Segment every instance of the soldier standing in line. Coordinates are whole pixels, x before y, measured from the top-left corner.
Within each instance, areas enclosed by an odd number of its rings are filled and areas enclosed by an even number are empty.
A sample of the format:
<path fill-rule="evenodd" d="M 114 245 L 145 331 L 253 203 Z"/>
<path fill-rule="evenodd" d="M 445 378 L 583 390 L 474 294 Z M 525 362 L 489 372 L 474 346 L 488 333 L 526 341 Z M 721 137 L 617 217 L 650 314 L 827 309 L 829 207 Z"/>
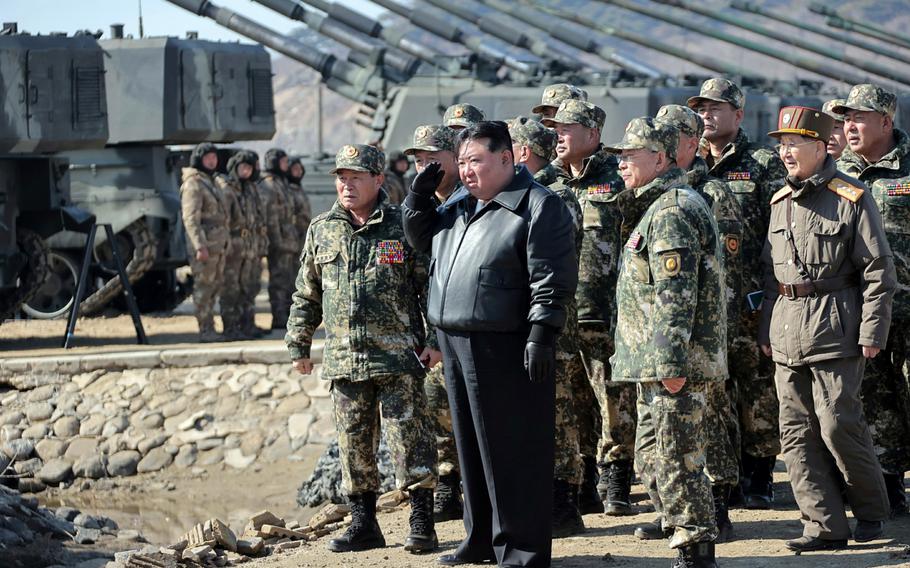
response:
<path fill-rule="evenodd" d="M 446 110 L 443 117 L 443 125 L 457 132 L 485 120 L 484 113 L 477 107 L 473 105 L 465 103 L 459 103 L 449 106 Z"/>
<path fill-rule="evenodd" d="M 882 216 L 886 235 L 894 256 L 899 292 L 895 294 L 890 337 L 882 355 L 868 362 L 861 393 L 876 452 L 882 468 L 893 515 L 907 514 L 908 509 L 904 486 L 904 475 L 910 468 L 910 354 L 910 263 L 910 147 L 910 136 L 904 131 L 893 126 L 897 102 L 894 94 L 874 85 L 864 84 L 853 87 L 846 102 L 831 109 L 845 115 L 845 130 L 849 146 L 843 153 L 837 164 L 839 170 L 860 180 L 868 186 Z"/>
<path fill-rule="evenodd" d="M 832 109 L 836 106 L 842 106 L 847 101 L 844 99 L 833 99 L 824 103 L 822 107 L 822 111 L 831 116 L 834 120 L 834 126 L 827 144 L 828 153 L 836 160 L 838 160 L 847 146 L 847 139 L 844 127 L 844 122 L 845 118 L 843 114 L 833 112 Z"/>
<path fill-rule="evenodd" d="M 609 515 L 626 515 L 632 513 L 630 498 L 635 425 L 634 409 L 635 393 L 634 385 L 613 383 L 610 379 L 608 361 L 613 352 L 613 334 L 615 318 L 615 289 L 619 254 L 621 250 L 622 216 L 616 202 L 617 197 L 624 187 L 618 172 L 616 157 L 604 150 L 600 142 L 601 132 L 605 119 L 604 111 L 591 103 L 571 98 L 562 101 L 553 118 L 541 120 L 545 126 L 555 128 L 558 136 L 556 153 L 561 166 L 557 180 L 550 188 L 555 191 L 566 188 L 574 192 L 582 208 L 582 241 L 579 257 L 579 282 L 575 298 L 578 318 L 580 351 L 590 386 L 596 398 L 596 403 L 589 398 L 590 390 L 575 389 L 576 408 L 599 408 L 601 421 L 600 441 L 594 456 L 586 452 L 583 432 L 579 436 L 584 466 L 584 478 L 580 501 L 582 512 L 605 512 Z M 582 417 L 579 428 L 584 432 L 587 421 Z"/>
<path fill-rule="evenodd" d="M 201 143 L 194 148 L 190 160 L 190 167 L 183 168 L 180 192 L 182 218 L 185 230 L 188 255 L 193 276 L 193 298 L 201 342 L 216 342 L 221 340 L 214 327 L 214 306 L 222 278 L 229 239 L 227 202 L 213 180 L 218 163 L 216 147 L 210 143 Z"/>
<path fill-rule="evenodd" d="M 574 299 L 566 305 L 566 323 L 557 341 L 556 365 L 556 425 L 553 512 L 553 538 L 561 538 L 584 532 L 585 528 L 578 506 L 579 488 L 583 480 L 583 464 L 580 451 L 578 422 L 581 414 L 592 409 L 578 407 L 572 392 L 579 387 L 590 390 L 579 350 L 577 314 Z M 525 166 L 540 185 L 549 186 L 557 180 L 556 169 L 551 165 L 557 141 L 557 133 L 534 120 L 520 115 L 508 123 L 512 144 L 513 159 L 516 166 Z M 573 219 L 576 253 L 580 250 L 582 234 L 581 224 L 582 212 L 575 194 L 569 188 L 561 187 L 554 190 L 564 202 Z"/>
<path fill-rule="evenodd" d="M 246 162 L 242 161 L 242 156 L 249 153 L 242 150 L 231 156 L 227 163 L 226 174 L 216 174 L 215 181 L 226 201 L 229 219 L 228 223 L 230 235 L 223 274 L 220 300 L 224 338 L 233 341 L 255 338 L 245 333 L 243 320 L 244 306 L 244 289 L 242 281 L 244 272 L 248 270 L 247 264 L 258 260 L 252 247 L 251 231 L 255 221 L 248 208 L 247 197 L 244 193 L 244 185 L 251 177 L 254 165 L 254 158 L 248 155 Z"/>
<path fill-rule="evenodd" d="M 460 470 L 444 376 L 436 341 L 435 334 L 428 334 L 428 345 L 434 349 L 422 354 L 429 369 L 424 384 L 424 388 L 436 438 L 439 477 L 435 493 L 434 510 L 434 520 L 440 522 L 463 518 L 463 512 Z M 417 173 L 422 172 L 431 163 L 439 163 L 441 178 L 431 199 L 436 207 L 443 205 L 459 184 L 458 168 L 455 156 L 455 131 L 442 125 L 422 125 L 415 129 L 411 146 L 403 151 L 405 156 L 413 156 Z"/>
<path fill-rule="evenodd" d="M 285 329 L 293 291 L 294 276 L 300 252 L 297 248 L 297 230 L 293 216 L 293 205 L 287 183 L 288 159 L 286 152 L 280 149 L 272 148 L 265 153 L 265 169 L 258 183 L 259 189 L 267 203 L 267 222 L 269 242 L 268 261 L 269 278 L 268 291 L 272 317 L 271 329 Z"/>
<path fill-rule="evenodd" d="M 637 389 L 636 466 L 665 527 L 671 531 L 670 546 L 679 550 L 673 568 L 716 568 L 714 542 L 717 532 L 710 481 L 706 473 L 706 439 L 707 383 L 727 378 L 724 289 L 717 227 L 707 202 L 687 184 L 686 173 L 674 165 L 678 132 L 669 125 L 657 126 L 652 119 L 645 117 L 631 120 L 621 142 L 607 149 L 621 154 L 620 171 L 635 203 L 624 207 L 624 213 L 644 211 L 624 245 L 616 292 L 617 316 L 614 354 L 611 358 L 612 380 L 632 383 Z M 636 222 L 630 215 L 626 222 Z"/>
<path fill-rule="evenodd" d="M 704 131 L 704 123 L 700 116 L 689 108 L 679 105 L 665 105 L 658 110 L 655 121 L 659 125 L 668 124 L 679 132 L 675 159 L 677 167 L 687 172 L 687 184 L 698 192 L 710 207 L 718 227 L 724 273 L 725 297 L 727 301 L 727 351 L 731 348 L 732 338 L 736 336 L 739 319 L 739 308 L 744 300 L 742 293 L 742 266 L 739 254 L 743 230 L 743 216 L 738 202 L 727 184 L 720 180 L 709 176 L 707 164 L 697 155 L 698 145 Z M 707 474 L 711 480 L 718 534 L 716 542 L 726 542 L 732 538 L 732 526 L 728 511 L 728 502 L 732 488 L 739 483 L 739 437 L 732 386 L 729 380 L 709 382 L 707 386 Z M 636 536 L 648 538 L 658 534 L 659 523 L 636 528 Z"/>
<path fill-rule="evenodd" d="M 834 120 L 820 110 L 793 106 L 781 108 L 777 130 L 768 134 L 780 140 L 779 151 L 788 172 L 785 185 L 772 197 L 770 226 L 762 257 L 764 268 L 764 303 L 758 341 L 762 350 L 776 362 L 775 380 L 780 399 L 780 419 L 783 456 L 804 526 L 803 535 L 785 544 L 796 552 L 845 548 L 851 533 L 845 509 L 845 498 L 858 522 L 852 535 L 855 542 L 867 542 L 881 537 L 889 509 L 887 493 L 863 411 L 860 390 L 866 361 L 875 359 L 886 344 L 896 279 L 892 255 L 876 204 L 860 181 L 838 172 L 826 146 Z"/>
<path fill-rule="evenodd" d="M 253 221 L 250 247 L 253 252 L 254 261 L 244 266 L 248 269 L 243 272 L 241 279 L 243 290 L 243 312 L 242 319 L 244 333 L 250 337 L 259 338 L 269 334 L 271 330 L 258 327 L 255 323 L 255 300 L 262 287 L 263 259 L 267 257 L 269 248 L 268 231 L 268 203 L 257 185 L 260 175 L 259 158 L 257 153 L 247 150 L 249 155 L 246 159 L 252 160 L 253 170 L 251 176 L 243 185 L 243 196 L 247 198 L 249 210 Z"/>
<path fill-rule="evenodd" d="M 541 103 L 533 108 L 531 112 L 540 115 L 542 119 L 553 118 L 560 105 L 564 100 L 571 99 L 587 101 L 588 95 L 586 91 L 571 84 L 560 83 L 550 85 L 545 88 L 542 94 Z"/>
<path fill-rule="evenodd" d="M 760 253 L 767 231 L 771 196 L 786 174 L 781 160 L 771 149 L 750 141 L 740 125 L 744 117 L 745 96 L 737 85 L 726 79 L 717 78 L 704 81 L 699 95 L 689 99 L 686 104 L 701 116 L 705 124 L 704 138 L 708 143 L 709 151 L 705 159 L 709 167 L 709 174 L 726 182 L 740 204 L 744 222 L 740 251 L 743 274 L 743 293 L 747 295 L 762 290 Z M 745 495 L 745 507 L 752 509 L 769 509 L 773 500 L 772 472 L 780 448 L 777 395 L 775 391 L 771 361 L 760 354 L 755 342 L 759 317 L 759 306 L 745 301 L 740 308 L 740 322 L 728 354 L 730 376 L 737 394 L 742 450 L 741 459 L 742 475 L 740 487 Z M 739 496 L 739 486 L 735 495 Z"/>
<path fill-rule="evenodd" d="M 303 164 L 301 156 L 294 156 L 289 158 L 288 174 L 287 176 L 289 192 L 293 202 L 294 220 L 298 236 L 296 247 L 298 259 L 303 249 L 306 234 L 312 218 L 312 210 L 309 199 L 302 185 L 302 180 L 306 174 L 306 170 Z M 295 268 L 299 268 L 299 263 Z"/>
<path fill-rule="evenodd" d="M 438 547 L 432 512 L 436 476 L 434 439 L 423 386 L 424 369 L 414 352 L 427 344 L 422 297 L 426 288 L 426 266 L 404 238 L 400 207 L 388 203 L 382 188 L 385 155 L 377 148 L 366 145 L 346 145 L 337 152 L 334 173 L 338 199 L 329 212 L 316 216 L 309 229 L 285 339 L 296 371 L 309 375 L 313 370 L 310 352 L 312 338 L 319 324 L 325 323 L 326 336 L 321 377 L 330 381 L 338 436 L 343 486 L 351 505 L 352 523 L 343 535 L 328 542 L 330 551 L 343 552 L 384 547 L 385 541 L 376 518 L 376 493 L 380 486 L 376 453 L 380 419 L 395 463 L 397 488 L 409 491 L 411 504 L 410 531 L 404 546 L 410 552 L 430 552 Z"/>
<path fill-rule="evenodd" d="M 406 196 L 406 187 L 404 177 L 408 170 L 410 165 L 407 157 L 403 152 L 398 151 L 389 153 L 387 168 L 384 173 L 385 177 L 385 189 L 389 198 L 389 202 L 395 204 L 401 204 Z"/>

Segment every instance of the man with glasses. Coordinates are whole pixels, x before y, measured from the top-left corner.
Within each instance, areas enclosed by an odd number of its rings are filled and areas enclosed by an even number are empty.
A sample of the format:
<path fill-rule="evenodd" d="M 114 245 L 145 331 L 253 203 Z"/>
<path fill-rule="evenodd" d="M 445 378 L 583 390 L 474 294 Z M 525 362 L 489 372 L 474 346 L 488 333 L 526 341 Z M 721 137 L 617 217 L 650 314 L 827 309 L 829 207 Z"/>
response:
<path fill-rule="evenodd" d="M 904 487 L 904 475 L 910 468 L 910 375 L 910 295 L 906 292 L 910 283 L 910 138 L 903 130 L 893 127 L 897 101 L 894 94 L 870 83 L 854 86 L 843 105 L 833 107 L 833 111 L 845 114 L 845 128 L 848 144 L 837 164 L 839 170 L 860 180 L 870 187 L 871 195 L 882 214 L 885 233 L 894 254 L 898 282 L 903 292 L 895 296 L 890 337 L 882 355 L 869 362 L 862 392 L 863 403 L 873 434 L 874 447 L 883 471 L 893 516 L 908 513 Z"/>
<path fill-rule="evenodd" d="M 770 197 L 781 184 L 786 173 L 780 160 L 771 150 L 750 140 L 741 126 L 744 116 L 745 96 L 738 86 L 727 79 L 713 78 L 703 84 L 699 95 L 688 100 L 688 107 L 699 113 L 705 123 L 704 138 L 708 142 L 709 152 L 705 159 L 710 169 L 708 174 L 727 182 L 739 202 L 744 218 L 744 228 L 740 251 L 744 279 L 743 286 L 745 298 L 755 298 L 762 287 L 760 253 L 766 235 L 770 210 Z M 739 329 L 728 354 L 730 376 L 737 391 L 742 448 L 742 485 L 746 508 L 769 509 L 773 498 L 772 472 L 780 446 L 777 416 L 777 399 L 773 384 L 771 362 L 760 355 L 755 340 L 759 316 L 757 303 L 746 300 L 741 305 Z"/>
<path fill-rule="evenodd" d="M 780 425 L 783 455 L 804 527 L 802 536 L 787 542 L 785 546 L 797 552 L 845 548 L 851 533 L 844 507 L 848 502 L 858 523 L 851 535 L 856 542 L 867 542 L 880 537 L 889 511 L 888 497 L 863 410 L 860 391 L 866 361 L 876 358 L 887 342 L 896 277 L 888 241 L 876 203 L 861 181 L 840 173 L 826 146 L 835 120 L 823 111 L 804 107 L 786 107 L 780 110 L 778 129 L 769 135 L 780 139 L 779 151 L 788 173 L 784 187 L 773 195 L 769 230 L 762 254 L 765 286 L 759 341 L 762 351 L 775 362 L 775 380 L 780 400 Z"/>

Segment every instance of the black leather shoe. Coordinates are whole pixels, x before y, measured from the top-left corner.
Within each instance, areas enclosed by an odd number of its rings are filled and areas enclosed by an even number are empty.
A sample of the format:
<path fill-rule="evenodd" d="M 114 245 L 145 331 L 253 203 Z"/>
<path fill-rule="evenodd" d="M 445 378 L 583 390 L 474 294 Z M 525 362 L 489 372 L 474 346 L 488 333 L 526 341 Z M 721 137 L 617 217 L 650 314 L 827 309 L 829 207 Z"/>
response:
<path fill-rule="evenodd" d="M 785 543 L 787 548 L 799 553 L 804 552 L 824 550 L 835 550 L 847 548 L 847 539 L 828 540 L 815 537 L 803 536 L 796 539 L 790 540 Z"/>
<path fill-rule="evenodd" d="M 641 540 L 657 540 L 669 538 L 673 533 L 672 529 L 662 527 L 661 518 L 659 517 L 654 521 L 637 526 L 634 530 L 634 535 Z"/>
<path fill-rule="evenodd" d="M 493 559 L 479 560 L 471 560 L 463 559 L 455 554 L 454 553 L 442 555 L 438 558 L 437 563 L 438 565 L 447 566 L 455 566 L 477 564 L 485 564 L 493 562 Z"/>
<path fill-rule="evenodd" d="M 863 543 L 878 539 L 882 536 L 884 523 L 881 521 L 869 521 L 857 520 L 857 523 L 853 533 L 853 540 L 859 543 Z"/>

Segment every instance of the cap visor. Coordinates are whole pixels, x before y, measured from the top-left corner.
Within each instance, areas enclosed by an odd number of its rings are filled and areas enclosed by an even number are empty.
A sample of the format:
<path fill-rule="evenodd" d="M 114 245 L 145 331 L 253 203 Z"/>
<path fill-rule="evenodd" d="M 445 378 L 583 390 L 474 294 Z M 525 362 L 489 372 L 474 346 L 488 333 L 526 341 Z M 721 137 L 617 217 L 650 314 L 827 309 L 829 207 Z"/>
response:
<path fill-rule="evenodd" d="M 843 115 L 850 111 L 864 111 L 879 112 L 878 110 L 870 107 L 865 106 L 853 105 L 849 106 L 845 105 L 838 105 L 831 108 L 830 112 Z"/>
<path fill-rule="evenodd" d="M 345 170 L 363 172 L 373 173 L 372 171 L 366 168 L 357 166 L 346 166 L 342 167 L 336 167 L 328 171 L 329 175 L 333 175 L 339 171 Z"/>
<path fill-rule="evenodd" d="M 739 108 L 728 100 L 717 97 L 709 97 L 700 95 L 691 97 L 687 101 L 687 105 L 690 109 L 695 110 L 698 105 L 703 101 L 709 101 L 714 102 L 727 103 L 731 104 L 735 108 Z"/>
<path fill-rule="evenodd" d="M 543 109 L 558 109 L 558 107 L 553 105 L 546 105 L 542 104 L 536 106 L 532 108 L 532 113 L 537 114 L 542 114 Z"/>
<path fill-rule="evenodd" d="M 644 146 L 639 144 L 621 142 L 608 146 L 604 146 L 604 150 L 610 153 L 616 154 L 620 153 L 625 150 L 648 149 Z"/>

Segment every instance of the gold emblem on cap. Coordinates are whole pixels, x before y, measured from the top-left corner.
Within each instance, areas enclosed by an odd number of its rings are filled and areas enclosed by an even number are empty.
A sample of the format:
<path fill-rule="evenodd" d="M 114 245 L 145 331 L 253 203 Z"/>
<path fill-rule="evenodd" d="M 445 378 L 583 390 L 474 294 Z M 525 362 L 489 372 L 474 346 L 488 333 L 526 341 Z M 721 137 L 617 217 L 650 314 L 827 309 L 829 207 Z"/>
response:
<path fill-rule="evenodd" d="M 349 145 L 343 149 L 343 155 L 348 158 L 354 158 L 358 156 L 359 152 L 357 148 L 353 146 Z"/>
<path fill-rule="evenodd" d="M 550 88 L 545 91 L 545 97 L 549 99 L 551 99 L 555 97 L 556 93 L 556 89 L 554 88 Z"/>
<path fill-rule="evenodd" d="M 426 138 L 429 134 L 429 128 L 426 126 L 422 126 L 417 129 L 415 137 L 419 139 Z"/>
<path fill-rule="evenodd" d="M 464 109 L 461 107 L 456 107 L 453 112 L 453 116 L 456 118 L 461 118 L 464 114 Z"/>

